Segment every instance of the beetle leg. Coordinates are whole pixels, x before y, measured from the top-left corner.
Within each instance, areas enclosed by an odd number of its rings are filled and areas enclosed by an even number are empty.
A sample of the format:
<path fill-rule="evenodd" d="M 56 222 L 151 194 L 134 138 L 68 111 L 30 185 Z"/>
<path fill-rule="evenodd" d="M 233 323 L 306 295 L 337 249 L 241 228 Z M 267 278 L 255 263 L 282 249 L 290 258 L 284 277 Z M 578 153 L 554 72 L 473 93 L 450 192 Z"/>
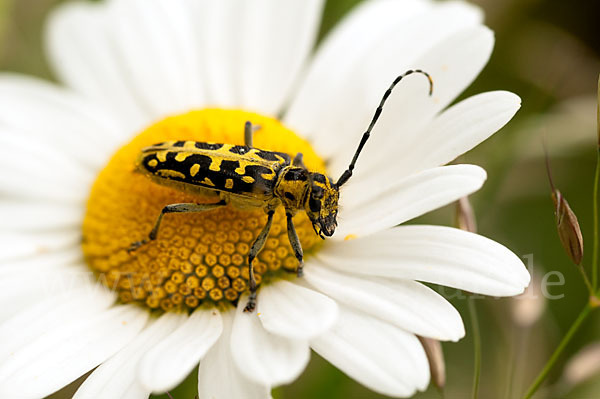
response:
<path fill-rule="evenodd" d="M 253 147 L 253 133 L 252 124 L 250 121 L 246 121 L 245 124 L 244 133 L 245 145 L 249 147 Z"/>
<path fill-rule="evenodd" d="M 250 295 L 247 303 L 244 312 L 253 312 L 256 306 L 257 288 L 252 262 L 264 246 L 272 224 L 274 213 L 273 209 L 267 212 L 268 216 L 267 223 L 254 242 L 250 250 L 248 259 L 249 275 Z"/>
<path fill-rule="evenodd" d="M 204 212 L 227 204 L 227 201 L 222 200 L 217 203 L 209 204 L 181 203 L 168 205 L 163 208 L 157 219 L 153 228 L 146 239 L 132 243 L 127 251 L 130 253 L 153 240 L 157 239 L 157 235 L 164 215 L 170 213 L 181 213 Z"/>
<path fill-rule="evenodd" d="M 301 153 L 297 153 L 293 160 L 292 165 L 294 166 L 301 167 L 304 169 L 306 169 L 306 167 L 303 162 L 303 154 Z"/>
<path fill-rule="evenodd" d="M 249 147 L 253 147 L 253 135 L 256 131 L 260 129 L 262 127 L 259 125 L 253 125 L 250 121 L 246 121 L 245 124 L 244 131 L 244 135 L 245 145 Z"/>
<path fill-rule="evenodd" d="M 297 269 L 297 276 L 302 278 L 303 272 L 303 264 L 304 266 L 303 257 L 303 252 L 302 247 L 300 242 L 294 225 L 292 219 L 292 213 L 286 210 L 287 223 L 287 227 L 288 237 L 291 245 L 294 251 L 296 257 L 299 263 Z"/>

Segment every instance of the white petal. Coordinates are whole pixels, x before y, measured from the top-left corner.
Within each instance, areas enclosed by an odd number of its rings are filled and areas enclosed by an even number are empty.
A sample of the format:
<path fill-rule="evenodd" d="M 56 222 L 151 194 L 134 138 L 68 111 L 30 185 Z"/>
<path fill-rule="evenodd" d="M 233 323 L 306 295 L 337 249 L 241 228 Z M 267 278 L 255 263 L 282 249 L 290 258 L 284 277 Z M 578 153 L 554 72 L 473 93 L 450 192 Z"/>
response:
<path fill-rule="evenodd" d="M 32 233 L 0 232 L 0 265 L 12 260 L 30 257 L 34 257 L 39 254 L 62 249 L 76 247 L 80 242 L 81 233 L 76 229 L 63 231 L 39 232 Z"/>
<path fill-rule="evenodd" d="M 192 20 L 191 9 L 186 2 L 179 0 L 159 0 L 151 2 L 144 0 L 116 0 L 109 3 L 109 19 L 113 30 L 108 40 L 112 40 L 123 71 L 128 71 L 127 78 L 139 100 L 150 110 L 152 117 L 157 119 L 170 114 L 204 106 L 202 83 L 199 78 L 200 74 L 199 57 L 194 26 L 198 21 Z"/>
<path fill-rule="evenodd" d="M 364 312 L 412 333 L 441 340 L 449 340 L 456 341 L 464 336 L 464 327 L 459 313 L 441 296 L 422 284 L 408 280 L 394 280 L 378 278 L 368 278 L 337 272 L 332 269 L 320 266 L 315 259 L 306 269 L 305 278 L 314 287 L 343 304 Z"/>
<path fill-rule="evenodd" d="M 200 52 L 204 55 L 202 62 L 203 71 L 206 75 L 206 85 L 209 104 L 219 107 L 240 107 L 240 89 L 241 83 L 235 71 L 236 65 L 243 63 L 237 46 L 241 40 L 241 30 L 243 18 L 244 5 L 241 1 L 233 0 L 225 0 L 223 1 L 205 1 L 197 3 L 197 11 L 195 15 L 198 20 L 197 28 L 199 37 L 205 39 L 198 41 L 201 48 Z"/>
<path fill-rule="evenodd" d="M 424 78 L 413 75 L 403 81 L 391 103 L 386 105 L 381 124 L 373 134 L 375 138 L 367 148 L 386 148 L 385 154 L 393 154 L 393 159 L 401 158 L 398 151 L 405 150 L 417 158 L 424 155 L 413 150 L 414 145 L 422 140 L 421 133 L 422 127 L 438 112 L 444 108 L 466 88 L 479 73 L 489 58 L 494 42 L 493 33 L 484 26 L 475 26 L 455 33 L 436 44 L 423 56 L 415 60 L 413 65 L 430 73 L 434 81 L 434 92 L 432 97 L 427 96 L 427 86 Z M 331 169 L 334 175 L 342 172 L 357 147 L 359 132 L 354 140 L 344 140 L 345 147 L 336 151 L 336 159 L 332 162 Z M 369 174 L 371 167 L 381 167 L 383 157 L 380 151 L 368 151 L 357 170 L 357 176 L 364 178 Z M 377 95 L 373 94 L 371 103 L 376 105 L 386 87 L 382 87 Z M 405 175 L 409 173 L 400 169 L 394 169 L 396 174 Z M 383 64 L 387 65 L 384 59 Z M 391 167 L 386 163 L 386 167 Z"/>
<path fill-rule="evenodd" d="M 0 334 L 3 344 L 0 348 L 0 364 L 7 362 L 13 355 L 30 342 L 36 340 L 47 332 L 66 323 L 72 323 L 80 319 L 88 318 L 108 308 L 116 300 L 115 295 L 102 287 L 95 287 L 90 283 L 80 281 L 77 287 L 65 287 L 59 292 L 29 307 L 21 309 L 17 314 L 0 325 Z"/>
<path fill-rule="evenodd" d="M 141 384 L 152 392 L 163 392 L 171 389 L 181 383 L 185 378 L 200 361 L 200 360 L 213 345 L 222 333 L 223 325 L 220 313 L 216 310 L 199 309 L 192 314 L 179 328 L 151 349 L 141 360 L 138 374 Z"/>
<path fill-rule="evenodd" d="M 323 6 L 324 0 L 298 0 L 286 1 L 256 0 L 250 3 L 246 1 L 237 2 L 242 8 L 241 34 L 243 38 L 240 53 L 241 61 L 238 69 L 240 86 L 240 104 L 246 109 L 256 110 L 269 115 L 277 115 L 288 96 L 296 79 L 314 44 Z"/>
<path fill-rule="evenodd" d="M 66 157 L 64 152 L 35 138 L 30 137 L 17 131 L 0 129 L 0 168 L 4 171 L 0 178 L 1 185 L 0 192 L 7 198 L 31 198 L 35 200 L 46 199 L 79 203 L 83 202 L 93 179 L 94 174 L 80 163 Z"/>
<path fill-rule="evenodd" d="M 75 204 L 84 202 L 86 188 L 88 188 L 87 184 L 81 184 L 78 188 L 66 189 L 61 189 L 61 186 L 53 183 L 37 176 L 31 176 L 32 171 L 22 170 L 18 172 L 15 164 L 11 164 L 8 170 L 12 169 L 16 170 L 0 175 L 0 194 L 3 198 L 26 199 L 24 200 L 35 199 L 42 201 L 69 203 Z"/>
<path fill-rule="evenodd" d="M 198 24 L 201 37 L 210 38 L 201 44 L 205 46 L 203 58 L 211 103 L 218 106 L 237 107 L 258 111 L 265 114 L 276 115 L 289 95 L 292 87 L 314 42 L 323 2 L 319 0 L 276 2 L 268 0 L 254 1 L 250 3 L 244 0 L 225 0 L 217 2 L 203 2 L 198 14 L 202 21 Z"/>
<path fill-rule="evenodd" d="M 323 79 L 317 87 L 321 93 L 312 93 L 311 104 L 302 106 L 313 110 L 307 121 L 298 121 L 300 130 L 312 133 L 311 138 L 320 154 L 332 159 L 331 171 L 335 176 L 346 166 L 381 97 L 395 77 L 409 69 L 420 68 L 432 73 L 437 83 L 436 67 L 423 58 L 439 52 L 440 43 L 445 43 L 457 32 L 477 25 L 481 18 L 480 11 L 463 3 L 451 2 L 435 6 L 426 12 L 418 13 L 404 23 L 398 22 L 380 37 L 376 37 L 350 67 L 340 69 L 337 65 L 329 65 L 329 79 Z M 402 147 L 402 139 L 398 140 L 398 136 L 409 134 L 428 120 L 461 92 L 467 86 L 449 85 L 443 81 L 436 85 L 436 102 L 427 97 L 427 80 L 423 77 L 410 77 L 403 81 L 386 106 L 386 111 L 373 136 L 376 148 L 386 148 L 378 144 L 386 142 Z M 463 78 L 472 81 L 489 57 L 489 49 L 484 54 L 479 70 L 468 68 L 452 69 L 457 73 L 456 80 L 462 84 Z M 369 164 L 369 158 L 378 159 L 377 153 L 366 153 L 360 164 Z M 469 52 L 468 62 L 475 66 L 481 60 Z M 458 62 L 465 63 L 464 58 L 457 58 L 445 67 L 451 67 Z M 295 127 L 294 108 L 292 104 L 290 123 Z M 451 41 L 452 46 L 457 47 L 458 41 Z M 345 56 L 339 62 L 346 62 L 349 56 Z M 397 7 L 404 7 L 407 2 L 401 2 Z M 330 87 L 330 82 L 341 87 Z M 461 54 L 461 48 L 452 49 Z M 346 76 L 342 74 L 351 67 Z M 354 42 L 345 44 L 353 47 Z M 352 48 L 351 53 L 355 54 L 356 50 Z M 307 101 L 300 97 L 298 101 Z"/>
<path fill-rule="evenodd" d="M 86 283 L 93 280 L 93 274 L 80 265 L 65 265 L 65 266 L 50 268 L 46 270 L 41 269 L 30 273 L 25 272 L 8 274 L 2 273 L 3 277 L 0 283 L 1 292 L 0 297 L 3 301 L 15 295 L 26 295 L 30 294 L 43 296 L 52 295 L 66 289 L 72 289 L 82 282 Z"/>
<path fill-rule="evenodd" d="M 361 169 L 350 181 L 354 184 L 371 184 L 371 180 L 383 181 L 387 179 L 396 179 L 401 176 L 448 163 L 488 138 L 510 121 L 520 106 L 520 98 L 513 93 L 502 91 L 496 91 L 476 95 L 460 102 L 444 111 L 430 122 L 406 148 L 411 148 L 400 156 L 393 156 L 393 150 L 399 147 L 381 146 L 389 149 L 377 155 L 382 159 L 391 160 L 385 164 L 385 168 L 380 165 L 371 169 L 366 165 L 356 169 Z"/>
<path fill-rule="evenodd" d="M 34 202 L 0 201 L 0 219 L 2 223 L 0 230 L 5 231 L 46 231 L 54 229 L 60 229 L 77 228 L 81 223 L 84 211 L 83 205 L 62 205 L 47 203 Z"/>
<path fill-rule="evenodd" d="M 440 115 L 422 132 L 421 137 L 411 154 L 421 154 L 413 159 L 417 170 L 448 163 L 485 140 L 511 120 L 520 107 L 521 101 L 519 97 L 513 93 L 502 91 L 494 91 L 473 96 L 453 106 Z"/>
<path fill-rule="evenodd" d="M 359 239 L 340 242 L 330 242 L 317 256 L 329 266 L 345 272 L 374 276 L 410 279 L 434 283 L 466 290 L 471 292 L 497 296 L 510 296 L 522 293 L 529 282 L 530 276 L 522 261 L 512 252 L 502 245 L 483 236 L 448 227 L 411 225 L 402 226 Z"/>
<path fill-rule="evenodd" d="M 131 82 L 131 72 L 125 70 L 117 52 L 118 38 L 113 37 L 114 33 L 108 15 L 108 5 L 102 3 L 70 2 L 56 8 L 51 15 L 46 30 L 46 45 L 51 63 L 60 79 L 71 88 L 100 103 L 119 117 L 126 127 L 135 131 L 149 122 L 151 113 L 140 100 L 140 96 Z"/>
<path fill-rule="evenodd" d="M 298 377 L 308 363 L 310 352 L 306 341 L 290 339 L 269 333 L 261 324 L 255 312 L 246 314 L 243 310 L 247 301 L 247 295 L 240 298 L 232 328 L 231 339 L 231 349 L 234 360 L 240 371 L 248 378 L 262 385 L 271 386 L 289 383 Z"/>
<path fill-rule="evenodd" d="M 334 237 L 341 239 L 349 235 L 365 236 L 397 225 L 457 200 L 462 197 L 478 190 L 486 179 L 486 172 L 481 168 L 474 165 L 453 165 L 428 169 L 405 178 L 393 184 L 387 184 L 378 180 L 378 175 L 374 177 L 368 188 L 359 182 L 349 183 L 347 188 L 343 187 L 341 192 L 339 226 Z"/>
<path fill-rule="evenodd" d="M 51 296 L 74 289 L 82 284 L 96 284 L 91 271 L 87 271 L 80 259 L 70 261 L 75 264 L 54 264 L 39 258 L 39 262 L 29 269 L 16 269 L 27 265 L 24 261 L 10 266 L 1 266 L 0 271 L 0 304 L 10 304 L 10 306 L 1 306 L 0 311 L 0 321 L 20 312 L 28 306 Z"/>
<path fill-rule="evenodd" d="M 247 378 L 240 372 L 233 359 L 231 351 L 231 334 L 233 317 L 232 312 L 222 313 L 223 323 L 223 333 L 214 346 L 208 352 L 200 363 L 198 379 L 198 391 L 200 399 L 228 399 L 233 398 L 256 399 L 263 399 L 270 398 L 270 388 L 252 381 Z"/>
<path fill-rule="evenodd" d="M 367 60 L 369 51 L 374 45 L 397 27 L 401 27 L 408 21 L 431 7 L 428 1 L 370 1 L 361 3 L 348 17 L 338 24 L 319 47 L 306 76 L 285 117 L 286 124 L 312 138 L 324 133 L 318 127 L 328 125 L 324 120 L 340 120 L 339 114 L 344 107 L 339 102 L 347 103 L 347 99 L 339 93 L 348 85 L 357 86 L 354 74 L 356 66 Z M 328 134 L 335 134 L 331 130 Z"/>
<path fill-rule="evenodd" d="M 0 368 L 0 391 L 3 397 L 13 397 L 36 398 L 43 397 L 57 390 L 106 360 L 134 338 L 144 326 L 149 313 L 134 306 L 119 306 L 108 310 L 94 313 L 80 319 L 61 324 L 50 330 L 11 353 L 10 360 L 3 362 Z"/>
<path fill-rule="evenodd" d="M 83 254 L 80 248 L 73 247 L 66 249 L 49 252 L 41 253 L 33 257 L 27 257 L 4 262 L 0 262 L 0 281 L 4 278 L 11 276 L 24 275 L 29 276 L 33 276 L 40 271 L 45 272 L 61 270 L 68 265 L 77 264 L 82 266 L 82 271 L 87 271 L 83 266 Z"/>
<path fill-rule="evenodd" d="M 13 74 L 0 74 L 0 124 L 10 132 L 14 132 L 30 139 L 30 143 L 37 146 L 38 142 L 42 143 L 42 147 L 58 150 L 63 154 L 94 171 L 104 164 L 115 148 L 129 134 L 113 118 L 110 114 L 98 104 L 89 101 L 83 97 L 50 83 L 35 78 Z M 54 170 L 48 165 L 49 170 Z"/>
<path fill-rule="evenodd" d="M 159 343 L 185 321 L 187 316 L 182 314 L 166 313 L 148 325 L 134 340 L 120 351 L 97 368 L 84 382 L 73 397 L 73 399 L 112 399 L 116 398 L 139 399 L 147 399 L 151 391 L 140 384 L 137 379 L 139 361 L 146 353 Z"/>
<path fill-rule="evenodd" d="M 412 148 L 421 138 L 420 131 L 434 115 L 446 106 L 468 86 L 481 70 L 489 58 L 494 42 L 492 31 L 482 26 L 477 26 L 462 30 L 442 40 L 434 46 L 423 56 L 413 61 L 412 68 L 419 68 L 430 73 L 434 81 L 434 92 L 432 97 L 427 96 L 427 82 L 425 78 L 414 74 L 404 79 L 392 97 L 390 103 L 385 106 L 380 126 L 376 127 L 373 132 L 373 142 L 369 143 L 361 160 L 355 177 L 365 178 L 372 174 L 371 169 L 385 167 L 390 168 L 390 164 L 382 162 L 391 154 L 393 159 L 399 158 L 399 151 L 410 151 L 414 155 Z M 371 95 L 368 119 L 354 122 L 358 126 L 344 130 L 354 132 L 338 142 L 345 143 L 326 156 L 331 155 L 330 173 L 337 176 L 345 169 L 355 150 L 360 137 L 372 115 L 372 109 L 378 102 L 387 87 L 380 84 L 378 94 Z M 396 175 L 404 176 L 409 173 L 399 169 L 394 169 Z M 322 146 L 315 144 L 319 150 L 324 147 L 333 147 L 326 144 Z M 371 150 L 374 148 L 384 148 L 384 152 Z M 391 83 L 393 77 L 388 79 L 386 86 Z M 388 64 L 387 60 L 382 60 L 383 66 Z"/>
<path fill-rule="evenodd" d="M 313 290 L 283 280 L 276 283 L 265 286 L 261 290 L 257 308 L 257 314 L 264 328 L 271 333 L 294 339 L 312 339 L 331 327 L 337 318 L 337 305 L 333 300 Z"/>
<path fill-rule="evenodd" d="M 318 338 L 311 341 L 311 346 L 316 352 L 352 378 L 374 391 L 388 396 L 399 397 L 411 396 L 417 390 L 425 390 L 429 381 L 429 368 L 426 356 L 420 343 L 415 336 L 400 329 L 370 316 L 352 311 L 342 307 L 339 319 L 333 329 Z"/>

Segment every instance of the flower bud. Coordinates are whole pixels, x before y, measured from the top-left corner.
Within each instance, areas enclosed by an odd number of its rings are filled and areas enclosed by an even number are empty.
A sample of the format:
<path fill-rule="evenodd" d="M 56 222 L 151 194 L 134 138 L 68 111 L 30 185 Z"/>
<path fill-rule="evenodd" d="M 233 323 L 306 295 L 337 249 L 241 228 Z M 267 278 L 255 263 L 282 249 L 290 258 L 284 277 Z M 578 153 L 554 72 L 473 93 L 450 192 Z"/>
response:
<path fill-rule="evenodd" d="M 555 207 L 556 225 L 560 240 L 565 250 L 574 263 L 578 265 L 581 263 L 583 255 L 583 239 L 580 227 L 576 215 L 571 209 L 567 201 L 558 189 L 554 189 L 552 193 L 552 197 Z"/>
<path fill-rule="evenodd" d="M 425 351 L 429 364 L 430 368 L 431 380 L 437 388 L 442 389 L 444 388 L 446 379 L 444 357 L 441 343 L 437 340 L 419 336 L 418 337 Z"/>
<path fill-rule="evenodd" d="M 457 203 L 456 212 L 456 226 L 462 230 L 473 232 L 477 232 L 476 220 L 473 209 L 467 196 L 466 196 L 459 199 Z"/>
<path fill-rule="evenodd" d="M 546 167 L 549 181 L 552 192 L 551 197 L 554 203 L 555 211 L 555 220 L 560 241 L 567 254 L 576 265 L 580 265 L 583 255 L 583 239 L 580 227 L 576 215 L 571 209 L 567 201 L 559 190 L 555 186 L 552 177 L 548 155 L 546 148 L 545 149 Z"/>

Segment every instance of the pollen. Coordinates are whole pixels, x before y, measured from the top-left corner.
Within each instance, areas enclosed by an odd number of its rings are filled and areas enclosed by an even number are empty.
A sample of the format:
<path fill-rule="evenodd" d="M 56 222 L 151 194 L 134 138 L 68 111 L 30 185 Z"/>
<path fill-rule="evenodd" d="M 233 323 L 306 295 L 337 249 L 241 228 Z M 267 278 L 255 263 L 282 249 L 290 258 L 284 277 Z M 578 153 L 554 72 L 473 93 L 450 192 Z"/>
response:
<path fill-rule="evenodd" d="M 299 152 L 303 153 L 303 160 L 308 169 L 325 173 L 324 163 L 316 154 L 309 143 L 276 120 L 258 114 L 235 110 L 206 109 L 169 117 L 150 126 L 118 150 L 99 174 L 91 190 L 82 229 L 83 237 L 82 246 L 86 262 L 100 282 L 116 292 L 121 303 L 135 303 L 154 309 L 165 311 L 190 311 L 201 306 L 235 306 L 242 294 L 249 291 L 248 255 L 251 245 L 266 223 L 267 217 L 263 209 L 253 206 L 239 208 L 229 205 L 200 213 L 168 214 L 164 217 L 156 239 L 132 252 L 127 251 L 131 244 L 147 238 L 164 206 L 177 203 L 216 203 L 219 197 L 210 192 L 203 196 L 182 191 L 176 187 L 160 185 L 135 171 L 136 159 L 143 148 L 162 142 L 182 140 L 244 145 L 244 122 L 249 121 L 258 128 L 253 137 L 253 146 L 262 150 L 283 152 L 293 156 Z M 275 214 L 272 228 L 264 248 L 253 262 L 256 281 L 262 286 L 278 279 L 294 279 L 297 263 L 287 236 L 285 212 L 281 206 Z M 306 257 L 318 249 L 320 242 L 305 212 L 298 212 L 293 220 Z"/>

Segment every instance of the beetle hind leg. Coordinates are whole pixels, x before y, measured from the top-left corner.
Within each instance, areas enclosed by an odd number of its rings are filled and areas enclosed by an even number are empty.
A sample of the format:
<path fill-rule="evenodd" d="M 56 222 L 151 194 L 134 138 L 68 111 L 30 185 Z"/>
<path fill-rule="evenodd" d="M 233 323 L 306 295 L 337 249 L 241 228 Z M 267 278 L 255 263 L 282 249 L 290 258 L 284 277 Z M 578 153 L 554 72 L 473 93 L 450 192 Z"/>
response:
<path fill-rule="evenodd" d="M 244 312 L 253 312 L 256 307 L 257 291 L 257 285 L 252 264 L 253 261 L 263 247 L 265 243 L 272 225 L 274 211 L 271 210 L 267 212 L 268 216 L 267 223 L 254 242 L 250 250 L 248 259 L 249 275 L 250 297 L 249 295 L 248 301 L 244 309 Z"/>
<path fill-rule="evenodd" d="M 185 203 L 171 204 L 164 207 L 158 217 L 153 228 L 149 234 L 148 237 L 140 241 L 133 242 L 127 250 L 128 254 L 134 251 L 146 244 L 156 239 L 164 215 L 171 213 L 183 213 L 202 212 L 217 208 L 228 204 L 226 201 L 222 200 L 212 204 L 205 204 Z"/>

